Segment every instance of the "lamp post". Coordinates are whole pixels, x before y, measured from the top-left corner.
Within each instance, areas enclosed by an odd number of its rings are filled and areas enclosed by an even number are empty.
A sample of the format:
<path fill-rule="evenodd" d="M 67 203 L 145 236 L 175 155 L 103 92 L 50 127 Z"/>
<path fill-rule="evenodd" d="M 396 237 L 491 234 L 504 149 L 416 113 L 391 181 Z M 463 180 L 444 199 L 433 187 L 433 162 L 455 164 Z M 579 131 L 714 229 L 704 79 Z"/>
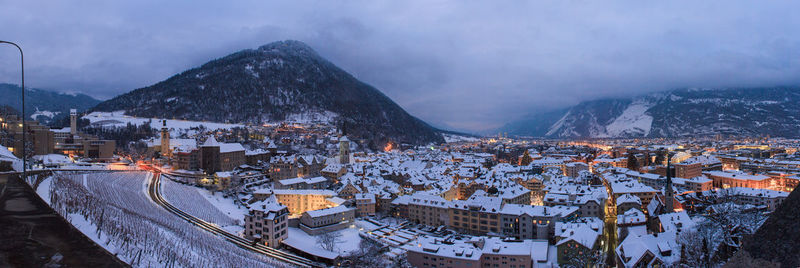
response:
<path fill-rule="evenodd" d="M 21 83 L 22 93 L 21 91 L 22 105 L 21 117 L 22 125 L 22 146 L 23 168 L 23 181 L 27 176 L 26 172 L 27 166 L 26 143 L 25 115 L 24 112 L 25 108 L 25 104 L 24 97 L 25 93 L 24 80 L 24 56 L 23 51 L 20 46 L 15 43 L 7 41 L 0 40 L 0 44 L 1 43 L 9 44 L 14 46 L 18 49 L 20 53 L 21 71 Z"/>

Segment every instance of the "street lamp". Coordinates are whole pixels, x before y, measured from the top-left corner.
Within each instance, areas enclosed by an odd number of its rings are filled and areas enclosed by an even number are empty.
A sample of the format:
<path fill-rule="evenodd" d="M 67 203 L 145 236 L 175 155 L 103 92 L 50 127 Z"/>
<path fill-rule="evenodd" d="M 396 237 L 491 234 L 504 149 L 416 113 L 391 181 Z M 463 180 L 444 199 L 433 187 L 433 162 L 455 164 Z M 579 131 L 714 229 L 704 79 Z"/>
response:
<path fill-rule="evenodd" d="M 25 117 L 24 111 L 25 109 L 25 104 L 24 97 L 25 93 L 24 80 L 24 56 L 23 51 L 20 46 L 15 43 L 7 41 L 0 40 L 0 44 L 1 43 L 9 44 L 14 46 L 18 49 L 20 53 L 21 71 L 21 80 L 22 96 L 21 94 L 22 102 L 21 120 L 22 122 L 22 146 L 23 168 L 23 180 L 27 178 L 26 170 L 27 166 L 26 143 Z"/>

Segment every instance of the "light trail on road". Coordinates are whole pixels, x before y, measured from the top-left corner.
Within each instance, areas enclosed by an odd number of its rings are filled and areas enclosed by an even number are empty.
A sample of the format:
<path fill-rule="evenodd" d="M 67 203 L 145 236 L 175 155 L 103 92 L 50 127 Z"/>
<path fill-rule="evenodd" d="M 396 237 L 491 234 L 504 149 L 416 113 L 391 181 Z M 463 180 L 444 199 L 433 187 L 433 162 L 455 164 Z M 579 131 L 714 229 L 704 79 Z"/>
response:
<path fill-rule="evenodd" d="M 215 224 L 203 220 L 186 213 L 170 204 L 161 196 L 160 185 L 160 181 L 161 173 L 155 170 L 149 169 L 153 176 L 150 181 L 148 189 L 151 200 L 168 211 L 200 228 L 219 236 L 241 248 L 245 249 L 268 256 L 283 262 L 301 267 L 324 267 L 324 266 L 302 257 L 281 251 L 262 245 L 230 233 L 222 229 Z"/>

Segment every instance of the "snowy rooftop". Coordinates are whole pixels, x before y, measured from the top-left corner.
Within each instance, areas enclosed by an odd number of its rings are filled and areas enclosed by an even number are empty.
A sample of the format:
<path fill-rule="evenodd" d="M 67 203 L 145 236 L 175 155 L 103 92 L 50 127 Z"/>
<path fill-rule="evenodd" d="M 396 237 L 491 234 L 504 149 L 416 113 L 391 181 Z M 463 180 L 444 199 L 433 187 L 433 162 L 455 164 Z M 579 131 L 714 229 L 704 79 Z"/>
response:
<path fill-rule="evenodd" d="M 587 225 L 582 225 L 576 229 L 570 230 L 562 234 L 565 238 L 561 240 L 556 244 L 557 246 L 566 243 L 570 241 L 574 241 L 588 248 L 593 248 L 600 235 L 601 234 L 594 230 L 589 226 Z"/>
<path fill-rule="evenodd" d="M 531 216 L 546 217 L 546 216 L 563 217 L 570 214 L 574 213 L 580 208 L 573 206 L 551 206 L 553 207 L 543 206 L 524 205 L 516 204 L 505 204 L 501 211 L 502 214 L 513 215 L 519 215 L 526 214 Z"/>
<path fill-rule="evenodd" d="M 618 206 L 625 203 L 635 203 L 639 205 L 641 205 L 641 199 L 637 196 L 630 194 L 624 194 L 619 196 L 616 200 L 616 205 Z"/>
<path fill-rule="evenodd" d="M 347 211 L 354 210 L 353 208 L 349 208 L 345 206 L 339 206 L 316 210 L 307 211 L 304 213 L 307 213 L 310 217 L 314 217 L 314 218 L 318 217 L 331 215 L 339 213 L 342 213 Z"/>
<path fill-rule="evenodd" d="M 434 207 L 447 208 L 450 202 L 439 196 L 432 195 L 423 193 L 415 193 L 409 197 L 411 199 L 407 202 L 410 206 L 412 204 L 417 205 Z"/>
<path fill-rule="evenodd" d="M 674 232 L 678 233 L 684 230 L 689 229 L 694 227 L 695 223 L 689 216 L 686 211 L 677 212 L 664 214 L 658 216 L 660 222 L 662 227 L 665 232 Z"/>
<path fill-rule="evenodd" d="M 481 190 L 477 190 L 471 197 L 466 200 L 455 200 L 451 201 L 450 207 L 454 208 L 463 209 L 476 209 L 480 211 L 489 212 L 499 212 L 502 204 L 502 199 L 498 197 L 493 197 L 485 196 L 485 192 Z"/>
<path fill-rule="evenodd" d="M 617 224 L 642 224 L 646 223 L 646 217 L 644 213 L 640 210 L 636 208 L 632 208 L 627 211 L 625 211 L 623 215 L 618 215 L 617 222 Z"/>
<path fill-rule="evenodd" d="M 651 234 L 642 235 L 638 236 L 631 234 L 616 248 L 616 254 L 624 260 L 624 267 L 631 267 L 649 252 L 666 264 L 672 264 L 678 261 L 680 258 L 681 245 L 676 242 L 676 235 L 673 233 L 660 233 L 656 236 Z"/>
<path fill-rule="evenodd" d="M 756 175 L 746 173 L 742 172 L 735 172 L 715 171 L 708 171 L 702 173 L 704 174 L 714 176 L 734 179 L 743 180 L 748 180 L 759 181 L 771 178 L 769 176 L 761 175 L 756 174 Z"/>
<path fill-rule="evenodd" d="M 255 202 L 249 205 L 251 209 L 256 210 L 261 210 L 267 212 L 277 212 L 281 210 L 286 208 L 287 207 L 281 204 L 272 196 L 272 197 L 265 199 L 267 200 L 259 201 Z"/>
<path fill-rule="evenodd" d="M 355 195 L 355 199 L 360 200 L 369 200 L 374 203 L 375 201 L 375 194 L 369 193 L 358 193 L 356 194 Z"/>
<path fill-rule="evenodd" d="M 327 181 L 327 179 L 323 177 L 319 176 L 318 177 L 306 178 L 299 178 L 301 177 L 282 180 L 279 181 L 279 183 L 285 186 L 288 185 L 292 185 L 301 183 L 312 184 L 319 183 Z"/>

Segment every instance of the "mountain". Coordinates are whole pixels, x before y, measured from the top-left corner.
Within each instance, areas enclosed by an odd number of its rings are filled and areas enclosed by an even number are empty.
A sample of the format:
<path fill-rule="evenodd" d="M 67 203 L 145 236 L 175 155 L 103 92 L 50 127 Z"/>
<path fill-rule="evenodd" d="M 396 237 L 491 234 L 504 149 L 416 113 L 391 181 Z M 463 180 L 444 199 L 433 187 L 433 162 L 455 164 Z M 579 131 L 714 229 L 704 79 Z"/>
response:
<path fill-rule="evenodd" d="M 548 132 L 549 128 L 561 118 L 569 109 L 560 109 L 558 110 L 549 111 L 538 113 L 534 113 L 527 116 L 521 120 L 512 122 L 505 125 L 492 133 L 487 133 L 485 134 L 508 133 L 514 135 L 542 137 Z"/>
<path fill-rule="evenodd" d="M 542 123 L 536 126 L 512 129 L 508 134 L 542 136 L 553 138 L 598 138 L 708 136 L 719 134 L 751 136 L 766 135 L 785 137 L 800 137 L 800 88 L 784 87 L 766 88 L 687 89 L 680 89 L 643 95 L 635 97 L 598 100 L 582 102 L 562 112 L 560 118 L 552 124 L 548 120 L 534 121 L 530 124 Z M 525 121 L 511 123 L 506 126 L 525 125 Z M 546 116 L 538 115 L 544 118 L 553 118 L 551 114 Z M 548 130 L 542 134 L 544 127 Z"/>
<path fill-rule="evenodd" d="M 420 144 L 444 141 L 437 129 L 410 115 L 394 102 L 375 88 L 362 82 L 317 54 L 312 48 L 299 41 L 281 41 L 268 44 L 255 49 L 243 50 L 183 72 L 151 86 L 137 89 L 99 104 L 92 110 L 97 111 L 115 111 L 124 110 L 129 115 L 144 117 L 179 118 L 185 119 L 258 124 L 285 120 L 306 121 L 323 121 L 339 126 L 350 136 L 369 140 L 371 148 L 379 148 L 389 141 L 400 143 Z"/>
<path fill-rule="evenodd" d="M 68 117 L 70 109 L 76 109 L 79 111 L 84 111 L 100 103 L 100 101 L 84 94 L 68 94 L 32 88 L 26 88 L 25 97 L 26 106 L 25 109 L 25 118 L 30 119 L 34 119 L 44 124 L 52 124 L 57 122 L 62 118 Z M 17 85 L 0 83 L 0 96 L 4 96 L 0 101 L 0 106 L 5 105 L 9 105 L 17 110 L 21 110 L 21 88 Z"/>

